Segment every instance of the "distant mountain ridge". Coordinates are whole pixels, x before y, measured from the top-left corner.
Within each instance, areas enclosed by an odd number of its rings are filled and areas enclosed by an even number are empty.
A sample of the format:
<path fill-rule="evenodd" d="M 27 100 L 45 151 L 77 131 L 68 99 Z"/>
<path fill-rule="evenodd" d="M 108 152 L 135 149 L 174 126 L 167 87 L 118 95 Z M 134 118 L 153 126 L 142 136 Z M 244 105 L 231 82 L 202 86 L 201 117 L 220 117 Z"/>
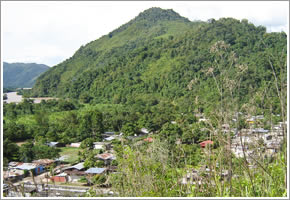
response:
<path fill-rule="evenodd" d="M 50 67 L 46 65 L 42 64 L 30 63 L 11 63 L 3 62 L 3 87 L 6 88 L 28 88 L 33 87 L 37 78 L 44 72 L 48 70 Z"/>

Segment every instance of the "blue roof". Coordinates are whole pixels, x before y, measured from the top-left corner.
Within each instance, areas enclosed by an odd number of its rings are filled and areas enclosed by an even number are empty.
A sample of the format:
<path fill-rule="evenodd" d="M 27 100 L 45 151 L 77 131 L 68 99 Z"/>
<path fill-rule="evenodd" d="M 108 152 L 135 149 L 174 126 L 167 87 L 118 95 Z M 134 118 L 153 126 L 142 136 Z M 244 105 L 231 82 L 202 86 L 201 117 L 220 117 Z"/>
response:
<path fill-rule="evenodd" d="M 103 173 L 106 169 L 107 168 L 89 168 L 89 169 L 85 171 L 85 173 L 92 174 L 99 174 Z"/>

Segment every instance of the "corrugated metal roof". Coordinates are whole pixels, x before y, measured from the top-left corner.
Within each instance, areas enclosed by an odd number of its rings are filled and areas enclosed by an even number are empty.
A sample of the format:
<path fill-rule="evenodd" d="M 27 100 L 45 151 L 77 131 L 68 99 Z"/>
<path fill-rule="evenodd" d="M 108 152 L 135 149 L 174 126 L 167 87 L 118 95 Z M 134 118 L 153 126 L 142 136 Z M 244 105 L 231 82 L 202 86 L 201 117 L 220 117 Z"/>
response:
<path fill-rule="evenodd" d="M 67 173 L 63 173 L 65 172 L 62 173 L 55 176 L 62 177 L 67 176 Z"/>
<path fill-rule="evenodd" d="M 80 163 L 77 163 L 79 164 L 72 166 L 75 168 L 79 170 L 83 169 L 84 167 L 84 162 Z"/>
<path fill-rule="evenodd" d="M 84 167 L 84 162 L 80 163 L 79 163 L 73 166 L 63 168 L 63 170 L 72 169 L 73 168 L 79 170 L 83 169 Z"/>
<path fill-rule="evenodd" d="M 99 174 L 103 173 L 106 169 L 107 168 L 89 168 L 89 169 L 85 171 L 85 173 L 92 174 Z"/>
<path fill-rule="evenodd" d="M 141 132 L 147 134 L 149 133 L 149 130 L 145 128 L 141 128 Z"/>
<path fill-rule="evenodd" d="M 46 145 L 51 147 L 55 147 L 59 142 L 50 142 L 46 143 Z"/>
<path fill-rule="evenodd" d="M 104 135 L 114 135 L 116 133 L 114 132 L 105 132 Z"/>
<path fill-rule="evenodd" d="M 33 163 L 23 163 L 23 164 L 16 167 L 15 168 L 23 170 L 29 170 L 34 169 L 39 166 L 39 164 Z"/>
<path fill-rule="evenodd" d="M 46 164 L 44 165 L 50 164 L 56 162 L 54 160 L 48 159 L 38 159 L 40 160 L 36 160 L 32 161 L 32 163 L 41 164 Z"/>
<path fill-rule="evenodd" d="M 116 138 L 112 136 L 105 138 L 106 141 L 110 141 Z"/>
<path fill-rule="evenodd" d="M 21 162 L 9 162 L 8 166 L 12 167 L 16 167 L 16 166 L 24 164 Z"/>

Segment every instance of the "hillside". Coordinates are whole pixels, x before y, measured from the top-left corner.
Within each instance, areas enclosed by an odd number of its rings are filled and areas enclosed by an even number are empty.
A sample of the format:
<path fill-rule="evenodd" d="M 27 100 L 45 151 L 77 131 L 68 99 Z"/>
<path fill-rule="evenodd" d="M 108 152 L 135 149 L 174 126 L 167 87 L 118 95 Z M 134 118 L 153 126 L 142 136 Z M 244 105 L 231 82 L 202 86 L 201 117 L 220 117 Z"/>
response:
<path fill-rule="evenodd" d="M 246 20 L 238 20 L 231 18 L 211 19 L 206 22 L 191 22 L 171 10 L 153 8 L 140 13 L 137 17 L 104 36 L 83 46 L 70 58 L 39 76 L 32 90 L 23 90 L 23 96 L 55 96 L 60 98 L 35 103 L 32 99 L 25 98 L 22 103 L 3 103 L 3 170 L 11 161 L 30 162 L 37 159 L 55 159 L 61 156 L 70 156 L 67 161 L 72 165 L 82 162 L 86 171 L 92 168 L 106 168 L 106 173 L 95 175 L 85 174 L 80 180 L 66 183 L 71 186 L 90 185 L 90 189 L 84 196 L 89 197 L 106 197 L 106 194 L 97 192 L 104 186 L 111 193 L 108 197 L 216 197 L 287 197 L 287 191 L 287 104 L 287 38 L 285 33 L 267 33 L 265 27 L 255 26 Z M 50 142 L 57 142 L 67 145 L 80 142 L 80 148 L 46 146 Z M 76 174 L 64 171 L 68 176 Z M 49 170 L 56 171 L 52 166 Z"/>
<path fill-rule="evenodd" d="M 225 70 L 230 61 L 229 55 L 233 54 L 234 65 L 247 65 L 247 71 L 241 77 L 242 82 L 240 87 L 239 94 L 241 101 L 246 102 L 251 98 L 251 94 L 263 90 L 263 85 L 274 80 L 270 63 L 277 63 L 276 58 L 282 55 L 285 59 L 287 38 L 286 33 L 267 33 L 265 27 L 260 26 L 256 27 L 246 20 L 238 20 L 230 18 L 223 18 L 219 20 L 210 20 L 206 22 L 191 22 L 171 10 L 165 10 L 158 8 L 151 8 L 141 13 L 134 19 L 108 34 L 83 46 L 70 58 L 40 76 L 32 92 L 33 96 L 59 96 L 82 99 L 92 103 L 131 103 L 140 98 L 146 101 L 155 99 L 159 101 L 163 99 L 167 100 L 184 101 L 199 98 L 200 102 L 207 102 L 207 106 L 202 103 L 202 107 L 208 107 L 208 103 L 217 101 L 218 95 L 214 80 L 207 72 L 219 58 L 218 54 L 210 51 L 212 47 L 222 41 L 227 48 L 222 49 L 227 53 L 221 70 Z M 218 76 L 222 71 L 215 70 L 214 75 Z M 232 75 L 236 72 L 231 70 Z M 277 69 L 277 74 L 281 71 Z M 273 67 L 281 67 L 277 65 Z"/>
<path fill-rule="evenodd" d="M 8 63 L 4 62 L 3 65 L 3 84 L 4 88 L 29 88 L 33 86 L 38 76 L 49 69 L 49 66 L 43 64 L 27 63 Z"/>

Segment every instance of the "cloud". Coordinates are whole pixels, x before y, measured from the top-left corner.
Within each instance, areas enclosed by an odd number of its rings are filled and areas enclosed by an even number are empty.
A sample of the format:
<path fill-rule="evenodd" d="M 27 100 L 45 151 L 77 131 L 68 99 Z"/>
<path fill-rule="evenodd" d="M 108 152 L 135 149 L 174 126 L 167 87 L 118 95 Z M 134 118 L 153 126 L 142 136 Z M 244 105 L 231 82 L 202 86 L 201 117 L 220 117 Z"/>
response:
<path fill-rule="evenodd" d="M 70 57 L 79 47 L 108 33 L 134 18 L 141 12 L 151 7 L 160 7 L 166 9 L 173 9 L 181 15 L 191 20 L 207 20 L 211 18 L 231 17 L 239 19 L 247 18 L 248 20 L 256 25 L 262 25 L 267 27 L 268 31 L 284 31 L 288 33 L 288 24 L 289 2 L 248 2 L 250 1 L 242 2 L 218 2 L 208 1 L 202 2 L 192 1 L 172 1 L 168 2 L 160 1 L 150 1 L 104 2 L 99 1 L 95 2 L 91 1 L 85 2 L 78 1 L 28 2 L 10 2 L 6 1 L 1 3 L 1 17 L 3 46 L 2 47 L 4 60 L 8 62 L 35 62 L 47 64 L 52 66 Z"/>

